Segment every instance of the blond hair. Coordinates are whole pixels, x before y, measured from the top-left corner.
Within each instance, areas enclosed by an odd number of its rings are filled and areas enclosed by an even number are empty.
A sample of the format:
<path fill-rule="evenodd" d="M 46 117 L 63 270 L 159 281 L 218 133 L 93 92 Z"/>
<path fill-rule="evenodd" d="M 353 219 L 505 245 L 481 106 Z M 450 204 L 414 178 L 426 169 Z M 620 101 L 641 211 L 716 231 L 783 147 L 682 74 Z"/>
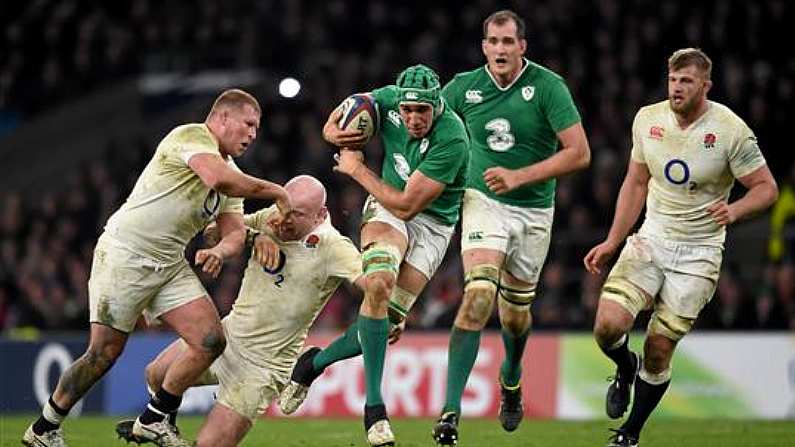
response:
<path fill-rule="evenodd" d="M 257 113 L 261 116 L 261 108 L 256 98 L 252 95 L 240 89 L 229 89 L 222 92 L 215 100 L 209 113 L 210 116 L 222 108 L 227 107 L 241 108 L 245 105 L 249 105 L 254 108 Z"/>
<path fill-rule="evenodd" d="M 712 61 L 700 48 L 684 48 L 675 51 L 668 60 L 668 67 L 669 71 L 673 71 L 681 69 L 691 65 L 695 66 L 703 74 L 705 79 L 711 79 Z"/>

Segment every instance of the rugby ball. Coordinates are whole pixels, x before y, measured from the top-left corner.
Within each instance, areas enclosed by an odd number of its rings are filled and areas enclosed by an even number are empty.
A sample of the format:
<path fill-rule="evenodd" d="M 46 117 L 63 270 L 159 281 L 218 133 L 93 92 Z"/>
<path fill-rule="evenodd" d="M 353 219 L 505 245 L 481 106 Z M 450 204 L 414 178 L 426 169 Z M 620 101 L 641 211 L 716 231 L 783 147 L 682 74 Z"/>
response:
<path fill-rule="evenodd" d="M 379 121 L 377 105 L 373 98 L 367 94 L 354 94 L 345 99 L 339 107 L 342 113 L 341 117 L 338 123 L 340 129 L 345 130 L 358 130 L 362 131 L 365 137 L 365 141 L 356 147 L 363 147 L 372 137 L 376 133 Z"/>

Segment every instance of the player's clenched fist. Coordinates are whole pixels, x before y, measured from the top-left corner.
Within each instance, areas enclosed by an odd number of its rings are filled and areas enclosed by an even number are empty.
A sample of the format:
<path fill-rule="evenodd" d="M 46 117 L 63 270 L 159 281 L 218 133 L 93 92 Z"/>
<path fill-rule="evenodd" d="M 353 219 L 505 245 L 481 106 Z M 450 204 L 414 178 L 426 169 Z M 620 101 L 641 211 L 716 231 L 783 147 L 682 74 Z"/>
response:
<path fill-rule="evenodd" d="M 334 172 L 339 172 L 351 176 L 353 176 L 356 170 L 363 165 L 364 157 L 362 152 L 360 151 L 346 149 L 342 149 L 339 154 L 335 154 L 334 158 L 337 163 L 337 165 L 333 167 Z"/>
<path fill-rule="evenodd" d="M 216 247 L 198 250 L 195 257 L 195 265 L 202 265 L 202 271 L 210 275 L 215 279 L 219 274 L 223 264 L 223 256 L 220 250 Z"/>

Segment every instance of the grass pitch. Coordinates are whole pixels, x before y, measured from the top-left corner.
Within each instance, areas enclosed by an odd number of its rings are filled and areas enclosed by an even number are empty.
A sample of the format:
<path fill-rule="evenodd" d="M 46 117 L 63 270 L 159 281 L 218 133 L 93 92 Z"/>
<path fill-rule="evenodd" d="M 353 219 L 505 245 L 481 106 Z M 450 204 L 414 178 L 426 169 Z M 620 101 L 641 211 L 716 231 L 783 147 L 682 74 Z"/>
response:
<path fill-rule="evenodd" d="M 651 421 L 644 431 L 640 444 L 644 447 L 747 447 L 774 447 L 795 446 L 795 421 L 703 420 L 661 419 Z M 525 420 L 517 431 L 510 434 L 503 432 L 496 419 L 465 419 L 460 428 L 461 440 L 458 447 L 539 447 L 556 446 L 579 447 L 604 446 L 609 435 L 607 428 L 619 425 L 609 421 L 572 422 Z M 296 447 L 323 446 L 367 446 L 361 421 L 357 419 L 265 419 L 257 423 L 241 445 L 250 447 L 261 446 Z M 118 417 L 83 416 L 77 419 L 68 420 L 64 426 L 67 441 L 71 447 L 90 446 L 126 446 L 124 442 L 115 438 L 114 427 Z M 400 447 L 434 446 L 430 433 L 434 421 L 429 419 L 395 419 L 392 424 Z M 35 416 L 12 416 L 0 415 L 0 446 L 19 446 L 22 433 Z M 181 416 L 179 426 L 187 438 L 194 439 L 203 418 Z"/>

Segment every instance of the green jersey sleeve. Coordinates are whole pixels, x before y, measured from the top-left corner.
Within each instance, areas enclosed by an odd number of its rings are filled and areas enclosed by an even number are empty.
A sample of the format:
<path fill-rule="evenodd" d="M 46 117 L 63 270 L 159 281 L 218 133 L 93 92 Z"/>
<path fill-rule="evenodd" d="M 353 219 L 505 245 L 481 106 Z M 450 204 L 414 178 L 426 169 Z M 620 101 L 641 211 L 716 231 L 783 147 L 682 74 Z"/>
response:
<path fill-rule="evenodd" d="M 459 91 L 460 89 L 458 83 L 454 77 L 443 89 L 442 92 L 442 97 L 448 107 L 457 114 L 461 115 L 460 105 L 461 107 L 460 98 L 461 96 Z"/>
<path fill-rule="evenodd" d="M 544 103 L 546 116 L 553 130 L 557 133 L 581 121 L 581 119 L 570 92 L 562 78 L 555 82 L 551 82 L 548 89 L 544 89 L 542 97 Z"/>
<path fill-rule="evenodd" d="M 445 184 L 452 184 L 456 179 L 459 171 L 466 161 L 468 157 L 462 155 L 467 153 L 467 143 L 465 140 L 456 138 L 448 141 L 443 145 L 434 147 L 430 150 L 428 155 L 417 168 L 421 172 L 428 177 Z"/>

